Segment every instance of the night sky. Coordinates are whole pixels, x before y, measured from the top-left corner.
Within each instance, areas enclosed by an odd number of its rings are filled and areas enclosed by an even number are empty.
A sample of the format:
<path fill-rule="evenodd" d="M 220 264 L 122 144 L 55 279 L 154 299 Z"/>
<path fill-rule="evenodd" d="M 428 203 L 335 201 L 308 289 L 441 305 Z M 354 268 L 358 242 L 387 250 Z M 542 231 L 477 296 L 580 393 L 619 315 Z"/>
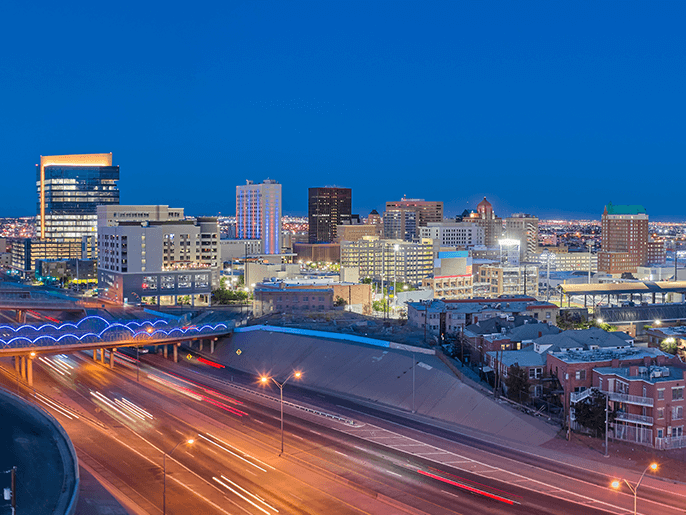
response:
<path fill-rule="evenodd" d="M 127 204 L 168 204 L 198 215 L 235 214 L 235 185 L 270 178 L 283 183 L 284 214 L 307 214 L 307 187 L 333 185 L 353 188 L 353 211 L 365 215 L 402 196 L 445 201 L 446 216 L 456 214 L 487 196 L 500 216 L 523 210 L 544 217 L 599 217 L 605 203 L 644 204 L 652 220 L 686 219 L 683 201 L 686 157 L 686 42 L 684 2 L 549 2 L 432 1 L 200 2 L 31 2 L 6 0 L 0 3 L 0 165 L 2 172 L 0 216 L 35 215 L 35 166 L 41 154 L 112 152 L 121 170 L 121 201 Z"/>

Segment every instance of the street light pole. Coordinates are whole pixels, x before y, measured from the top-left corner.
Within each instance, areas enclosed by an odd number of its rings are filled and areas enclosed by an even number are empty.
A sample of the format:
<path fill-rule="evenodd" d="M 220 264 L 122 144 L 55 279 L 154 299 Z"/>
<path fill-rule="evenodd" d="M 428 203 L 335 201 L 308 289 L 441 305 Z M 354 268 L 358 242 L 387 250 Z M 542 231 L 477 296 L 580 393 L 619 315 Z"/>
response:
<path fill-rule="evenodd" d="M 191 439 L 178 442 L 171 451 L 167 453 L 163 453 L 163 515 L 166 515 L 166 459 L 167 455 L 171 456 L 171 455 L 176 449 L 180 444 L 184 443 L 193 444 L 195 440 Z"/>
<path fill-rule="evenodd" d="M 291 373 L 281 384 L 272 377 L 262 376 L 261 381 L 264 385 L 270 379 L 279 387 L 280 393 L 280 416 L 281 438 L 281 447 L 279 455 L 280 456 L 284 453 L 284 429 L 283 406 L 283 388 L 290 378 L 295 377 L 293 378 L 299 379 L 303 374 L 299 371 Z"/>
<path fill-rule="evenodd" d="M 635 487 L 630 484 L 625 478 L 623 480 L 629 488 L 632 493 L 633 493 L 634 499 L 633 511 L 634 515 L 637 515 L 637 492 L 645 475 L 648 470 L 656 471 L 658 467 L 657 463 L 652 463 L 646 467 L 641 476 L 638 482 Z M 614 480 L 611 484 L 612 487 L 616 489 L 619 488 L 620 484 L 621 484 L 619 480 Z"/>
<path fill-rule="evenodd" d="M 412 356 L 413 361 L 412 368 L 412 383 L 413 387 L 412 400 L 412 413 L 415 413 L 415 369 L 416 363 L 415 354 L 413 351 Z"/>

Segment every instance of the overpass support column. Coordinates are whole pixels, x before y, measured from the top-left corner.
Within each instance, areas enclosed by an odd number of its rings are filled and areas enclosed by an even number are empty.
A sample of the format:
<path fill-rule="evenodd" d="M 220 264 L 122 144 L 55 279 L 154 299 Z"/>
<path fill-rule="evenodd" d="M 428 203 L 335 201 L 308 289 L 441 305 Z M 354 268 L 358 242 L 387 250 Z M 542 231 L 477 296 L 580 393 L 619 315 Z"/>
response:
<path fill-rule="evenodd" d="M 21 359 L 21 376 L 23 380 L 27 380 L 27 360 L 26 356 L 22 356 Z"/>
<path fill-rule="evenodd" d="M 212 355 L 214 352 L 215 341 L 214 339 L 210 339 L 210 351 Z"/>
<path fill-rule="evenodd" d="M 21 363 L 20 358 L 19 356 L 15 356 L 14 358 L 15 366 L 15 370 L 18 378 L 21 374 Z"/>
<path fill-rule="evenodd" d="M 105 365 L 105 348 L 101 348 L 100 351 L 100 360 L 101 364 Z"/>
<path fill-rule="evenodd" d="M 26 321 L 26 312 L 23 310 L 18 310 L 20 309 L 16 310 L 16 321 L 19 323 L 25 323 Z"/>
<path fill-rule="evenodd" d="M 26 358 L 26 362 L 27 382 L 29 387 L 33 387 L 33 376 L 32 367 L 33 359 L 29 357 L 30 358 Z"/>
<path fill-rule="evenodd" d="M 168 358 L 168 345 L 164 344 L 166 345 L 163 345 L 163 355 L 165 359 Z"/>
<path fill-rule="evenodd" d="M 587 296 L 588 295 L 584 294 L 584 306 L 586 309 L 587 305 Z"/>
<path fill-rule="evenodd" d="M 198 341 L 199 349 L 199 351 L 203 351 L 203 347 L 204 339 L 200 338 Z"/>
<path fill-rule="evenodd" d="M 180 343 L 176 343 L 178 344 L 173 344 L 173 359 L 175 363 L 178 363 L 178 350 Z"/>
<path fill-rule="evenodd" d="M 93 349 L 93 361 L 96 361 L 97 363 L 97 350 L 95 349 Z"/>
<path fill-rule="evenodd" d="M 114 368 L 114 357 L 116 349 L 115 348 L 111 348 L 109 352 L 109 368 L 112 369 Z"/>

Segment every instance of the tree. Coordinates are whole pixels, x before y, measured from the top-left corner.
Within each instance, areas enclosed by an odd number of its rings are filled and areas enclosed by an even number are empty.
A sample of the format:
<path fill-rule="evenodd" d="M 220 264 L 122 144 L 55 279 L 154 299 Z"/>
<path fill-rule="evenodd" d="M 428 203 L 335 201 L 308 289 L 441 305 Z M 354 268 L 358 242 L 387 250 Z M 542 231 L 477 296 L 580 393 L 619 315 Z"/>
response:
<path fill-rule="evenodd" d="M 574 405 L 575 413 L 575 418 L 578 423 L 593 432 L 596 437 L 604 436 L 605 430 L 605 412 L 606 402 L 605 395 L 594 389 L 592 394 L 582 401 L 578 402 Z M 608 419 L 609 423 L 615 422 L 616 414 L 616 409 L 608 413 Z"/>
<path fill-rule="evenodd" d="M 346 300 L 341 297 L 342 296 L 337 296 L 333 304 L 336 307 L 342 307 L 346 305 L 347 304 Z"/>
<path fill-rule="evenodd" d="M 505 384 L 507 388 L 507 397 L 512 400 L 522 403 L 528 402 L 529 396 L 529 381 L 527 369 L 520 367 L 517 363 L 508 370 L 508 375 L 505 379 Z"/>
<path fill-rule="evenodd" d="M 665 339 L 661 342 L 659 346 L 661 350 L 667 353 L 674 355 L 678 352 L 678 345 L 675 338 L 670 337 Z"/>
<path fill-rule="evenodd" d="M 370 284 L 372 283 L 372 279 L 369 277 L 367 277 L 361 280 L 362 285 L 363 284 Z"/>

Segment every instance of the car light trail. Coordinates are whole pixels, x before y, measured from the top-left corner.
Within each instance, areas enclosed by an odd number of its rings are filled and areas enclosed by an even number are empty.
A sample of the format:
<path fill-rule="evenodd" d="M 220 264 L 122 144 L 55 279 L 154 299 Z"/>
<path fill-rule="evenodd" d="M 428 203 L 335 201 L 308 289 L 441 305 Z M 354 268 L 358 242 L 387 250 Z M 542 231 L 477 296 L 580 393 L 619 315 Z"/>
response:
<path fill-rule="evenodd" d="M 499 501 L 509 505 L 520 504 L 520 503 L 511 500 L 476 488 L 465 485 L 431 473 L 420 470 L 416 470 L 420 474 L 432 478 L 468 491 L 474 493 Z"/>
<path fill-rule="evenodd" d="M 36 398 L 46 404 L 50 407 L 70 420 L 74 418 L 79 419 L 78 415 L 60 406 L 53 401 L 39 393 L 36 392 Z"/>
<path fill-rule="evenodd" d="M 200 434 L 199 433 L 199 437 L 216 446 L 228 453 L 251 465 L 256 468 L 263 472 L 267 472 L 267 470 L 262 468 L 241 456 L 237 454 L 223 446 Z"/>
<path fill-rule="evenodd" d="M 133 422 L 136 422 L 133 418 L 123 411 L 114 403 L 98 392 L 91 391 L 90 393 L 99 400 L 115 411 Z"/>
<path fill-rule="evenodd" d="M 219 401 L 210 398 L 202 395 L 202 400 L 227 411 L 233 414 L 240 416 L 240 417 L 249 415 L 247 413 L 239 410 Z"/>
<path fill-rule="evenodd" d="M 198 362 L 208 365 L 215 368 L 225 368 L 225 366 L 205 359 L 206 358 L 199 357 L 197 358 Z"/>
<path fill-rule="evenodd" d="M 221 478 L 225 481 L 229 483 L 257 500 L 274 511 L 278 513 L 280 511 L 270 505 L 263 499 L 256 495 L 249 492 L 234 482 L 225 477 L 226 476 L 221 475 Z"/>
<path fill-rule="evenodd" d="M 442 474 L 446 476 L 450 476 L 456 480 L 467 482 L 476 485 L 481 486 L 485 488 L 489 488 L 493 491 L 497 491 L 507 495 L 511 495 L 515 497 L 522 498 L 521 496 L 517 495 L 489 486 L 483 484 L 476 481 L 465 478 L 452 474 L 448 472 L 439 470 L 435 468 L 429 467 L 429 470 L 434 472 L 438 474 Z"/>
<path fill-rule="evenodd" d="M 213 435 L 209 433 L 207 433 L 208 436 L 221 443 L 227 447 L 231 448 L 235 450 L 266 467 L 276 471 L 275 467 L 272 466 L 245 452 L 240 450 L 224 441 L 220 438 Z"/>
<path fill-rule="evenodd" d="M 62 370 L 52 363 L 52 361 L 47 358 L 40 357 L 39 360 L 40 361 L 59 374 L 66 377 L 66 373 Z"/>
<path fill-rule="evenodd" d="M 211 478 L 232 492 L 264 513 L 268 515 L 271 515 L 271 513 L 255 503 L 237 491 L 232 488 L 221 480 L 215 477 Z"/>

